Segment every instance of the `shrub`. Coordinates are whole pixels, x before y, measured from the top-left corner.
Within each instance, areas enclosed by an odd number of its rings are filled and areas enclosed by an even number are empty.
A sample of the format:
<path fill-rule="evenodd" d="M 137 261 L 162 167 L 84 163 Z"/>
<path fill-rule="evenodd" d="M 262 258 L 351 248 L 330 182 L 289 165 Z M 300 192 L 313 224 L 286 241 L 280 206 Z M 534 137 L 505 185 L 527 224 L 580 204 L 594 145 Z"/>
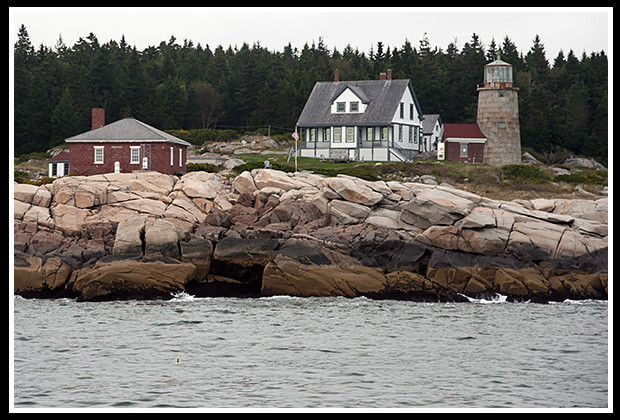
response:
<path fill-rule="evenodd" d="M 220 171 L 222 167 L 214 164 L 206 163 L 187 163 L 186 167 L 187 171 L 187 172 L 200 171 L 216 173 Z"/>
<path fill-rule="evenodd" d="M 506 165 L 502 167 L 502 176 L 504 181 L 510 181 L 518 183 L 542 183 L 550 180 L 550 176 L 546 173 L 536 166 L 530 165 L 525 165 L 514 164 L 510 165 Z"/>
<path fill-rule="evenodd" d="M 554 180 L 557 181 L 561 181 L 573 184 L 595 184 L 604 185 L 607 181 L 607 171 L 596 171 L 592 172 L 582 172 L 563 175 L 557 175 Z"/>

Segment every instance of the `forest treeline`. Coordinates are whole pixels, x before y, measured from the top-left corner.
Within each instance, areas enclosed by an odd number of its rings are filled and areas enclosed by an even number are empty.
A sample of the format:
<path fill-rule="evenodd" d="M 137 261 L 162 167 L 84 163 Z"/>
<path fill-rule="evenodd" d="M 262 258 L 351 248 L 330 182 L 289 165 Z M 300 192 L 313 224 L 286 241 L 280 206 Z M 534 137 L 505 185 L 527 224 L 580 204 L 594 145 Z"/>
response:
<path fill-rule="evenodd" d="M 519 89 L 519 99 L 522 146 L 547 154 L 565 152 L 593 157 L 606 164 L 608 149 L 608 60 L 604 51 L 576 56 L 571 49 L 566 55 L 562 50 L 551 62 L 547 59 L 543 43 L 537 35 L 526 55 L 520 52 L 507 35 L 499 44 L 493 40 L 486 47 L 476 34 L 459 49 L 455 40 L 444 49 L 432 45 L 426 35 L 414 46 L 406 39 L 401 47 L 386 46 L 380 40 L 366 54 L 348 45 L 342 51 L 328 48 L 321 38 L 300 50 L 288 44 L 280 51 L 270 51 L 259 44 L 210 48 L 185 39 L 181 45 L 174 37 L 140 51 L 128 44 L 124 37 L 101 44 L 92 32 L 69 48 L 60 37 L 53 47 L 41 45 L 36 49 L 31 44 L 26 27 L 21 25 L 14 48 L 14 146 L 16 155 L 45 150 L 62 143 L 64 139 L 90 129 L 91 108 L 105 107 L 107 123 L 130 116 L 164 130 L 206 128 L 252 129 L 269 125 L 292 131 L 315 82 L 333 80 L 334 69 L 339 69 L 340 80 L 367 80 L 379 78 L 379 73 L 392 68 L 393 79 L 410 78 L 424 114 L 440 114 L 444 123 L 475 123 L 477 102 L 477 85 L 483 84 L 483 66 L 500 55 L 502 60 L 514 65 L 515 84 Z"/>

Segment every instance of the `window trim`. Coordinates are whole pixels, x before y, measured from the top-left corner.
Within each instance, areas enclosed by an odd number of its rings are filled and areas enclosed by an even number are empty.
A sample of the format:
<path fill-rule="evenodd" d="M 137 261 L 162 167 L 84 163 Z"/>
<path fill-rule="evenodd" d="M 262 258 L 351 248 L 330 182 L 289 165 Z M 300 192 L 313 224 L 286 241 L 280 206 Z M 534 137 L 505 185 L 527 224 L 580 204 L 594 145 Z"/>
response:
<path fill-rule="evenodd" d="M 342 143 L 342 127 L 334 127 L 334 138 L 333 142 L 336 143 Z"/>
<path fill-rule="evenodd" d="M 104 164 L 104 152 L 105 146 L 93 146 L 93 154 L 94 152 L 93 163 L 96 164 Z M 99 161 L 97 155 L 100 150 L 101 155 Z"/>
<path fill-rule="evenodd" d="M 135 164 L 139 165 L 140 163 L 140 151 L 141 147 L 139 146 L 130 146 L 130 164 Z M 134 157 L 134 152 L 137 152 L 137 157 L 135 155 Z M 137 159 L 134 159 L 135 156 Z"/>
<path fill-rule="evenodd" d="M 468 156 L 468 143 L 462 142 L 460 143 L 459 144 L 459 157 L 462 158 L 467 158 Z"/>
<path fill-rule="evenodd" d="M 345 132 L 345 142 L 350 144 L 355 143 L 355 131 L 354 127 L 350 126 L 347 126 Z"/>

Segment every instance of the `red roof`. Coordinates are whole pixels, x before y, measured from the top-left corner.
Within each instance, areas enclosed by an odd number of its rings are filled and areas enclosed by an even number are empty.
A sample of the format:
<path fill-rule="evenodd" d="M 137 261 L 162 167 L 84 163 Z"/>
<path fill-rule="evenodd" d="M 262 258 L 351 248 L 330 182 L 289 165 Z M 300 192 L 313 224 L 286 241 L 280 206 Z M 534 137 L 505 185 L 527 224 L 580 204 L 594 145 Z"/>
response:
<path fill-rule="evenodd" d="M 69 161 L 70 155 L 70 153 L 68 152 L 60 152 L 49 160 L 50 162 L 59 161 Z"/>
<path fill-rule="evenodd" d="M 461 138 L 484 139 L 486 138 L 482 133 L 477 125 L 478 124 L 452 124 L 444 123 L 444 139 L 455 138 Z"/>

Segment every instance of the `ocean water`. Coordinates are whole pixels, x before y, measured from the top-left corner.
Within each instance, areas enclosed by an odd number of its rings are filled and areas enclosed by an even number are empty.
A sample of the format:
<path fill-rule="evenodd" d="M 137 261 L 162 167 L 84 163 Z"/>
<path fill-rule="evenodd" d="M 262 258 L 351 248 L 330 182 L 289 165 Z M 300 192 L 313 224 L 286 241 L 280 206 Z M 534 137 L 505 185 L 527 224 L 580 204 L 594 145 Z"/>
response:
<path fill-rule="evenodd" d="M 14 298 L 13 405 L 15 409 L 76 408 L 100 409 L 129 408 L 381 408 L 404 409 L 429 408 L 608 408 L 608 301 L 570 301 L 549 304 L 509 303 L 500 297 L 493 301 L 473 300 L 469 303 L 423 303 L 369 299 L 276 297 L 253 299 L 223 298 L 197 298 L 182 294 L 171 300 L 86 303 L 66 299 L 46 300 Z"/>

